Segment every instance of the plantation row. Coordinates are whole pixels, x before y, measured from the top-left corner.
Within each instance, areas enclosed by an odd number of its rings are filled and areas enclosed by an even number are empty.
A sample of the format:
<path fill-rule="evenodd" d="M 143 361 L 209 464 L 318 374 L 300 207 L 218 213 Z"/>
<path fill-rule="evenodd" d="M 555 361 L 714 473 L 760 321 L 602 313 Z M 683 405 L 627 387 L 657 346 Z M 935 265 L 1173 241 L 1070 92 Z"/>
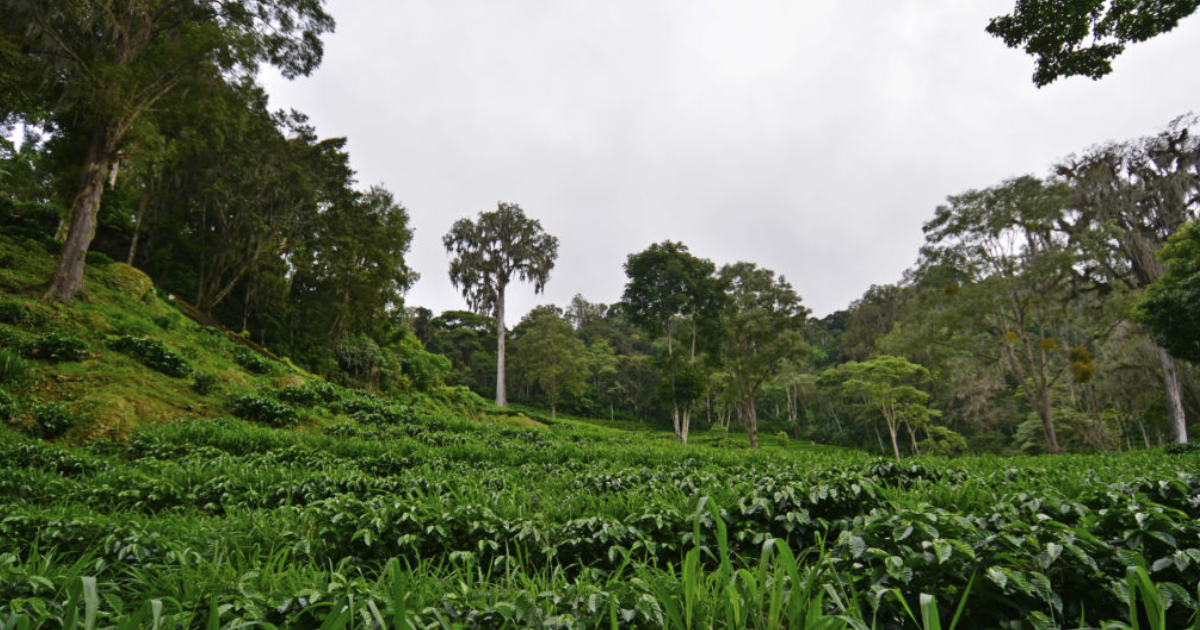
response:
<path fill-rule="evenodd" d="M 1104 620 L 1129 620 L 1127 568 L 1142 565 L 1154 583 L 1171 627 L 1183 627 L 1197 608 L 1195 584 L 1200 583 L 1200 456 L 1187 452 L 1022 460 L 1001 465 L 994 459 L 896 465 L 841 453 L 748 452 L 671 444 L 567 422 L 539 430 L 446 417 L 405 424 L 343 422 L 326 427 L 324 435 L 272 429 L 236 420 L 186 422 L 141 431 L 125 443 L 98 443 L 87 449 L 57 447 L 4 432 L 0 436 L 0 592 L 3 614 L 55 619 L 67 597 L 65 576 L 95 576 L 104 597 L 97 607 L 100 619 L 145 600 L 164 599 L 183 622 L 255 620 L 284 625 L 317 624 L 326 604 L 354 593 L 361 613 L 366 602 L 396 613 L 396 580 L 424 596 L 400 600 L 413 627 L 443 622 L 466 627 L 672 627 L 671 600 L 688 590 L 679 565 L 692 556 L 693 578 L 707 569 L 721 583 L 721 567 L 777 566 L 761 558 L 773 539 L 802 557 L 795 578 L 778 575 L 780 594 L 800 601 L 801 584 L 829 585 L 818 607 L 879 628 L 906 627 L 922 593 L 933 593 L 948 619 L 965 593 L 961 627 L 1099 627 Z M 692 615 L 716 615 L 719 606 L 692 592 Z M 762 568 L 761 590 L 739 595 L 764 601 L 772 573 Z M 467 599 L 445 609 L 450 592 Z M 767 627 L 767 618 L 743 624 Z M 905 597 L 884 596 L 893 587 Z M 730 627 L 724 616 L 711 625 Z"/>

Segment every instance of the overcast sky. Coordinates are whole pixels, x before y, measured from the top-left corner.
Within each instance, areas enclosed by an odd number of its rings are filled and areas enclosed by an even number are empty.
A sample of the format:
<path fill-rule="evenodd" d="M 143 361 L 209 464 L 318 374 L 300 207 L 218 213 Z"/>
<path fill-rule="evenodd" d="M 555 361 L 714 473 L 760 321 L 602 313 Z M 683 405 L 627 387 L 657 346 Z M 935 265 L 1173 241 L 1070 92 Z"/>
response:
<path fill-rule="evenodd" d="M 1027 173 L 1044 174 L 1057 159 L 1097 143 L 1152 134 L 1181 113 L 1200 110 L 1200 17 L 1187 18 L 1174 32 L 1128 49 L 1101 82 L 1075 77 L 1038 90 L 1032 85 L 1033 60 L 983 32 L 989 17 L 1011 11 L 1014 0 L 803 1 L 799 0 L 336 0 L 327 4 L 339 26 L 325 41 L 325 60 L 313 76 L 290 82 L 264 75 L 274 108 L 295 108 L 309 115 L 321 136 L 345 136 L 361 187 L 383 184 L 409 209 L 415 237 L 408 261 L 422 276 L 405 301 L 437 311 L 466 308 L 447 276 L 449 258 L 440 240 L 455 220 L 495 209 L 498 201 L 515 202 L 560 240 L 559 259 L 543 296 L 526 283 L 509 289 L 509 325 L 537 303 L 567 304 L 575 293 L 608 304 L 621 298 L 624 258 L 658 241 L 677 240 L 719 265 L 744 259 L 784 274 L 818 316 L 846 307 L 872 284 L 896 282 L 917 257 L 922 225 L 946 196 Z"/>

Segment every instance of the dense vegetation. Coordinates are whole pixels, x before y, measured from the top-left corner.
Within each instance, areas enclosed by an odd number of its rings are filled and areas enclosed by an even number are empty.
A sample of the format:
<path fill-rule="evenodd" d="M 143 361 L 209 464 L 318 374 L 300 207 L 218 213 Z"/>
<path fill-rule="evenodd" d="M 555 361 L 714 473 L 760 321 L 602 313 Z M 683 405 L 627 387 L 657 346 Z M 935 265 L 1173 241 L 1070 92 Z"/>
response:
<path fill-rule="evenodd" d="M 547 284 L 560 243 L 512 202 L 457 223 L 442 242 L 454 256 L 449 275 L 475 312 L 404 308 L 403 295 L 417 275 L 404 261 L 413 234 L 405 209 L 382 187 L 359 188 L 342 139 L 321 139 L 300 112 L 271 112 L 254 73 L 265 63 L 292 77 L 312 72 L 333 22 L 317 1 L 42 3 L 0 1 L 0 388 L 0 630 L 32 628 L 670 628 L 1200 628 L 1200 451 L 1187 439 L 1200 412 L 1196 346 L 1200 140 L 1195 117 L 1182 117 L 1157 134 L 1065 158 L 1046 176 L 1028 175 L 950 196 L 925 225 L 926 242 L 900 284 L 872 287 L 849 308 L 815 320 L 787 279 L 752 262 L 714 262 L 671 240 L 627 255 L 621 302 L 541 306 L 507 329 L 504 290 L 513 280 Z M 1109 44 L 1081 51 L 1031 2 L 992 23 L 995 33 L 1039 56 L 1038 84 L 1069 74 L 1102 75 L 1125 43 L 1145 40 L 1195 11 L 1195 2 L 1119 5 L 1100 3 L 1072 17 Z"/>

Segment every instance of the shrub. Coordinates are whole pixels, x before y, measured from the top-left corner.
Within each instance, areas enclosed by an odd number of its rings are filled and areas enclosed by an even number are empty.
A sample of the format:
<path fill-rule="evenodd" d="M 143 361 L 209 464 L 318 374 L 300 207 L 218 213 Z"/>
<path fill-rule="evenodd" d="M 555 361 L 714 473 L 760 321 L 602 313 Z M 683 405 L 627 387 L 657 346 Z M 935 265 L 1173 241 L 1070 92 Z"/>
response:
<path fill-rule="evenodd" d="M 23 349 L 23 353 L 26 357 L 56 361 L 80 361 L 88 356 L 88 348 L 87 344 L 73 335 L 56 333 L 48 333 L 25 343 Z"/>
<path fill-rule="evenodd" d="M 56 438 L 64 434 L 76 424 L 78 420 L 75 414 L 65 405 L 58 403 L 42 403 L 33 405 L 32 410 L 33 423 L 23 428 L 23 432 L 32 437 L 42 439 L 51 439 Z"/>
<path fill-rule="evenodd" d="M 207 395 L 215 391 L 219 383 L 219 379 L 214 375 L 197 371 L 194 374 L 191 388 L 197 393 L 203 395 Z"/>
<path fill-rule="evenodd" d="M 323 401 L 320 394 L 313 389 L 307 386 L 300 387 L 294 386 L 288 386 L 276 390 L 275 395 L 279 400 L 290 404 L 307 407 L 311 407 Z"/>
<path fill-rule="evenodd" d="M 272 368 L 271 363 L 259 354 L 240 345 L 234 352 L 234 359 L 236 363 L 248 371 L 257 374 L 266 374 L 270 372 Z"/>
<path fill-rule="evenodd" d="M 789 441 L 789 434 L 785 431 L 779 431 L 776 435 L 777 439 L 782 447 L 786 449 L 788 445 Z"/>
<path fill-rule="evenodd" d="M 85 264 L 99 267 L 106 266 L 113 264 L 115 261 L 110 257 L 108 255 L 98 251 L 87 251 L 85 255 Z"/>
<path fill-rule="evenodd" d="M 350 422 L 341 421 L 330 425 L 323 431 L 326 435 L 339 438 L 373 438 L 378 435 L 374 430 L 361 428 Z"/>
<path fill-rule="evenodd" d="M 182 378 L 191 373 L 190 367 L 185 359 L 170 349 L 159 340 L 142 337 L 126 336 L 109 339 L 107 345 L 114 350 L 139 359 L 146 366 L 173 377 Z"/>
<path fill-rule="evenodd" d="M 28 371 L 28 364 L 24 362 L 18 354 L 5 349 L 0 349 L 0 383 L 7 384 L 18 382 L 24 378 Z"/>
<path fill-rule="evenodd" d="M 284 427 L 294 425 L 299 421 L 294 409 L 288 405 L 269 398 L 264 398 L 248 395 L 243 395 L 233 399 L 232 403 L 235 415 L 245 420 L 263 424 L 274 427 Z"/>
<path fill-rule="evenodd" d="M 1200 443 L 1194 442 L 1190 442 L 1188 443 L 1178 443 L 1169 445 L 1163 448 L 1164 454 L 1177 455 L 1189 453 L 1200 452 Z"/>
<path fill-rule="evenodd" d="M 174 319 L 168 315 L 164 315 L 155 318 L 154 323 L 164 330 L 171 330 L 174 323 Z"/>
<path fill-rule="evenodd" d="M 32 310 L 25 305 L 17 302 L 2 302 L 0 306 L 0 322 L 28 329 L 39 329 L 49 324 L 49 319 L 43 312 Z"/>
<path fill-rule="evenodd" d="M 6 422 L 12 418 L 15 414 L 17 409 L 16 402 L 6 391 L 0 389 L 0 422 Z"/>

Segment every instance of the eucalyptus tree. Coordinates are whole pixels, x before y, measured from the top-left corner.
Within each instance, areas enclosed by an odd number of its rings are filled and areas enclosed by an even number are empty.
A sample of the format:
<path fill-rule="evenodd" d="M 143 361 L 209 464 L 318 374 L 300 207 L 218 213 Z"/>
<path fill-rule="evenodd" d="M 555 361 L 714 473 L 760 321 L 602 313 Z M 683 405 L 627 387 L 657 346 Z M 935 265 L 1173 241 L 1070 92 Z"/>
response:
<path fill-rule="evenodd" d="M 758 449 L 757 414 L 755 400 L 763 386 L 785 360 L 800 357 L 806 349 L 802 331 L 809 310 L 801 306 L 800 298 L 783 276 L 776 277 L 774 272 L 751 263 L 740 262 L 722 267 L 719 276 L 728 291 L 728 305 L 723 318 L 725 332 L 722 353 L 736 394 L 738 409 L 753 448 Z"/>
<path fill-rule="evenodd" d="M 479 213 L 477 220 L 459 219 L 443 238 L 444 247 L 455 256 L 450 265 L 449 274 L 452 284 L 461 290 L 471 309 L 482 314 L 494 314 L 497 336 L 496 405 L 507 406 L 505 383 L 505 297 L 508 286 L 514 279 L 533 282 L 535 293 L 543 292 L 557 256 L 559 239 L 544 232 L 539 221 L 527 217 L 519 205 L 500 202 L 496 211 Z"/>
<path fill-rule="evenodd" d="M 645 250 L 627 257 L 624 268 L 628 280 L 623 293 L 623 309 L 631 321 L 653 335 L 664 337 L 666 353 L 658 361 L 666 376 L 659 384 L 659 392 L 671 408 L 673 429 L 680 442 L 686 442 L 690 424 L 692 405 L 703 391 L 695 385 L 704 381 L 697 360 L 698 344 L 710 345 L 719 338 L 719 319 L 726 299 L 723 284 L 716 274 L 716 267 L 711 261 L 694 256 L 683 243 L 667 241 L 653 244 Z M 675 351 L 679 325 L 685 326 L 687 348 L 682 354 Z"/>
<path fill-rule="evenodd" d="M 15 44 L 20 53 L 23 74 L 12 89 L 21 93 L 20 111 L 11 113 L 28 121 L 42 123 L 78 138 L 78 181 L 74 188 L 66 237 L 57 268 L 45 294 L 46 299 L 69 301 L 84 288 L 84 256 L 94 236 L 105 182 L 114 176 L 116 166 L 134 149 L 136 136 L 152 131 L 154 109 L 168 93 L 186 88 L 195 77 L 253 75 L 262 63 L 274 65 L 288 78 L 309 74 L 322 59 L 321 35 L 332 30 L 334 23 L 318 2 L 307 0 L 245 0 L 237 3 L 214 0 L 142 0 L 44 2 L 39 0 L 0 0 L 0 40 Z M 204 107 L 203 91 L 197 91 L 191 107 Z"/>
<path fill-rule="evenodd" d="M 1106 255 L 1095 256 L 1099 275 L 1117 280 L 1123 279 L 1131 288 L 1144 289 L 1160 278 L 1164 269 L 1156 254 L 1169 237 L 1200 212 L 1200 135 L 1200 118 L 1191 115 L 1177 118 L 1161 133 L 1135 141 L 1098 147 L 1083 155 L 1066 159 L 1056 170 L 1073 185 L 1072 205 L 1080 212 L 1074 227 L 1075 235 L 1109 234 L 1111 238 L 1101 241 L 1107 248 Z M 1160 345 L 1159 351 L 1170 419 L 1175 440 L 1182 443 L 1188 441 L 1178 367 L 1171 353 Z"/>
<path fill-rule="evenodd" d="M 1111 62 L 1130 43 L 1139 43 L 1174 29 L 1180 20 L 1194 13 L 1200 5 L 1199 0 L 1018 0 L 1012 13 L 992 18 L 986 32 L 1002 39 L 1010 48 L 1022 47 L 1036 59 L 1035 84 L 1040 88 L 1062 77 L 1083 76 L 1097 79 L 1112 72 Z"/>

